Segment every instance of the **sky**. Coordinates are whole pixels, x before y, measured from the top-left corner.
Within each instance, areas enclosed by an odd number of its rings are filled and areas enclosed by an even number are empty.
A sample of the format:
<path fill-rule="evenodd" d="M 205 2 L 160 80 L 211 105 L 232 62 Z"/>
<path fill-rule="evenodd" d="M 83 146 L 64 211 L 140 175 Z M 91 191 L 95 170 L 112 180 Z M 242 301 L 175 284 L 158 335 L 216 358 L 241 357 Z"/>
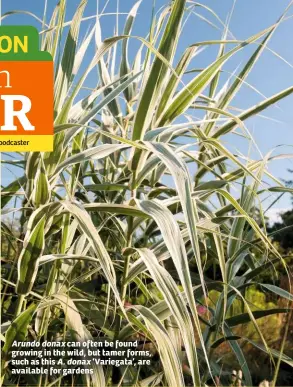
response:
<path fill-rule="evenodd" d="M 248 77 L 247 82 L 264 95 L 268 97 L 292 85 L 293 81 L 293 50 L 292 46 L 293 26 L 293 18 L 287 18 L 278 28 L 268 47 L 273 51 L 266 50 Z M 246 122 L 247 127 L 254 137 L 261 154 L 254 153 L 250 156 L 259 158 L 271 151 L 272 155 L 283 154 L 293 155 L 293 94 L 275 106 L 262 113 L 265 117 L 256 117 Z M 290 0 L 237 0 L 235 4 L 230 24 L 230 30 L 237 39 L 243 40 L 273 24 L 281 15 L 289 4 Z M 207 19 L 218 27 L 222 26 L 213 14 L 201 7 L 196 7 L 186 23 L 181 37 L 177 60 L 188 45 L 197 42 L 220 38 L 222 32 L 212 26 L 203 19 Z M 2 14 L 15 10 L 26 10 L 42 18 L 44 6 L 44 0 L 2 0 Z M 145 37 L 149 30 L 153 0 L 142 0 L 134 28 L 133 34 Z M 239 94 L 233 101 L 233 107 L 245 109 L 260 102 L 263 98 L 251 88 L 244 85 Z M 212 9 L 222 20 L 226 21 L 235 0 L 200 0 L 202 4 Z M 290 173 L 286 170 L 293 169 L 293 158 L 286 157 L 270 163 L 269 170 L 273 175 L 280 179 L 290 179 Z M 240 69 L 252 52 L 252 48 L 248 47 L 232 58 L 224 68 L 228 78 L 228 72 L 233 73 L 236 68 Z M 194 59 L 192 68 L 202 68 L 215 59 L 218 48 L 214 47 L 206 50 Z M 17 14 L 8 17 L 3 20 L 3 24 L 30 24 L 40 28 L 40 23 L 28 15 Z M 247 156 L 250 151 L 241 138 L 233 136 L 227 136 L 224 144 L 231 150 L 240 151 Z M 136 1 L 132 0 L 119 0 L 118 4 L 120 33 L 123 27 L 127 14 Z M 116 19 L 116 15 L 106 15 L 101 18 L 103 39 L 112 36 Z M 274 205 L 273 216 L 281 209 L 291 208 L 291 200 L 290 195 L 285 195 Z M 88 0 L 85 16 L 95 16 L 97 7 L 97 0 Z M 65 20 L 70 20 L 80 1 L 76 0 L 68 0 L 68 12 Z M 104 13 L 115 13 L 117 9 L 117 0 L 109 0 Z M 94 23 L 94 19 L 84 22 L 80 35 L 85 34 Z M 2 184 L 6 185 L 11 177 L 11 173 L 3 169 L 2 174 Z M 134 55 L 139 45 L 134 39 L 130 44 L 130 57 Z M 48 0 L 48 14 L 50 14 L 58 1 Z M 168 0 L 156 0 L 156 9 L 167 4 Z M 96 81 L 93 74 L 87 81 L 90 87 Z M 99 11 L 103 9 L 106 1 L 99 0 Z M 287 16 L 293 15 L 293 6 L 289 10 Z"/>

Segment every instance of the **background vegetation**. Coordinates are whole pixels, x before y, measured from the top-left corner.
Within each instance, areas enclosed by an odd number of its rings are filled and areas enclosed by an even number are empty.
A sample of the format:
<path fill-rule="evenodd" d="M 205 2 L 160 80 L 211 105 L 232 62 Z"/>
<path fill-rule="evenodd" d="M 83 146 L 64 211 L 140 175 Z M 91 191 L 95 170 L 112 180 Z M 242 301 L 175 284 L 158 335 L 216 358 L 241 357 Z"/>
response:
<path fill-rule="evenodd" d="M 235 115 L 232 103 L 280 24 L 287 21 L 289 6 L 275 24 L 240 42 L 229 33 L 229 24 L 222 22 L 223 32 L 221 40 L 197 42 L 187 48 L 177 61 L 179 39 L 186 17 L 198 7 L 205 7 L 211 18 L 219 18 L 208 6 L 191 1 L 177 0 L 170 2 L 153 15 L 150 29 L 144 37 L 133 36 L 132 30 L 141 1 L 137 2 L 129 14 L 123 32 L 103 41 L 100 25 L 100 13 L 84 40 L 79 35 L 81 24 L 89 21 L 82 16 L 88 1 L 82 0 L 72 20 L 66 20 L 67 1 L 61 0 L 52 14 L 39 19 L 42 49 L 51 52 L 55 62 L 54 114 L 55 118 L 54 152 L 22 154 L 4 157 L 3 163 L 21 168 L 23 175 L 2 189 L 2 343 L 2 385 L 71 386 L 81 384 L 91 386 L 187 386 L 240 384 L 231 374 L 234 368 L 243 372 L 243 384 L 251 387 L 267 377 L 275 385 L 292 385 L 292 294 L 291 290 L 292 244 L 290 237 L 280 240 L 280 228 L 292 235 L 292 213 L 283 216 L 283 224 L 267 227 L 263 196 L 292 192 L 291 188 L 270 174 L 266 164 L 278 158 L 293 156 L 268 154 L 257 159 L 229 149 L 225 143 L 226 136 L 243 137 L 251 148 L 258 149 L 245 123 L 247 119 L 262 112 L 293 92 L 292 86 Z M 10 373 L 9 353 L 13 339 L 41 340 L 65 340 L 103 337 L 123 341 L 139 339 L 142 347 L 151 349 L 153 355 L 151 367 L 96 367 L 94 375 L 87 377 L 35 377 L 28 375 L 17 378 Z M 234 55 L 249 46 L 253 48 L 250 59 L 227 78 L 222 66 Z M 218 55 L 204 69 L 194 69 L 194 64 L 205 46 L 218 46 Z M 99 81 L 90 88 L 84 86 L 91 71 L 99 71 Z M 140 43 L 134 55 L 129 55 L 129 45 L 132 40 Z M 93 43 L 95 47 L 93 56 L 88 53 Z"/>

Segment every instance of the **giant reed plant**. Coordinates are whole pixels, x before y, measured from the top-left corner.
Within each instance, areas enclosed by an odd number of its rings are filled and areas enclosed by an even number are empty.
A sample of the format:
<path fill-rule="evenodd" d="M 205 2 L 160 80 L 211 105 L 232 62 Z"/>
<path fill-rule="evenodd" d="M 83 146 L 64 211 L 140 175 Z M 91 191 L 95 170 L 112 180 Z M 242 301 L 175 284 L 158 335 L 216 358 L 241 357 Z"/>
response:
<path fill-rule="evenodd" d="M 54 99 L 55 131 L 53 152 L 22 155 L 13 163 L 23 170 L 22 175 L 2 190 L 3 215 L 17 211 L 20 215 L 18 228 L 2 222 L 2 311 L 3 333 L 2 379 L 6 385 L 20 382 L 11 373 L 9 359 L 11 344 L 15 339 L 60 340 L 104 337 L 124 341 L 139 337 L 155 354 L 151 367 L 132 367 L 116 369 L 99 366 L 92 375 L 85 379 L 21 376 L 22 386 L 76 385 L 83 383 L 90 386 L 131 385 L 135 386 L 166 385 L 173 387 L 211 385 L 221 380 L 224 385 L 231 370 L 217 355 L 217 348 L 226 342 L 242 370 L 244 383 L 252 386 L 252 378 L 242 347 L 246 341 L 267 354 L 278 372 L 278 359 L 292 365 L 292 360 L 282 353 L 269 348 L 265 335 L 258 324 L 258 319 L 274 314 L 287 313 L 288 309 L 255 310 L 245 297 L 245 290 L 259 282 L 259 275 L 281 263 L 286 270 L 286 261 L 275 248 L 266 232 L 261 201 L 261 194 L 291 191 L 268 172 L 267 165 L 274 157 L 269 155 L 259 159 L 245 158 L 225 146 L 225 135 L 244 136 L 249 144 L 254 144 L 244 121 L 291 94 L 293 86 L 265 99 L 236 116 L 231 111 L 230 106 L 279 25 L 288 19 L 287 9 L 276 23 L 244 41 L 236 41 L 225 22 L 222 38 L 217 41 L 196 42 L 185 50 L 177 62 L 178 43 L 185 19 L 197 7 L 203 7 L 214 18 L 214 12 L 208 7 L 192 1 L 174 0 L 153 15 L 150 31 L 144 38 L 135 36 L 132 30 L 141 1 L 137 2 L 128 15 L 123 32 L 103 41 L 98 13 L 94 27 L 82 38 L 79 27 L 90 20 L 83 16 L 88 1 L 81 1 L 72 20 L 66 21 L 67 0 L 60 0 L 53 13 L 40 21 L 42 49 L 51 52 L 55 62 L 55 86 Z M 253 54 L 222 88 L 223 65 L 245 46 L 253 46 Z M 206 68 L 193 72 L 192 67 L 203 46 L 219 46 L 218 54 Z M 235 328 L 249 321 L 259 340 L 236 336 Z M 292 296 L 283 289 L 264 283 L 263 288 L 292 302 Z M 98 71 L 99 81 L 91 89 L 83 87 L 91 71 Z M 141 45 L 130 64 L 129 46 L 133 39 Z M 233 315 L 233 303 L 241 301 L 244 313 Z M 218 291 L 216 304 L 209 302 L 210 291 Z M 256 207 L 263 222 L 256 222 L 252 215 Z M 270 187 L 262 181 L 267 176 L 274 182 Z M 232 193 L 235 186 L 241 188 L 238 195 Z M 95 45 L 94 57 L 90 54 L 93 41 Z M 187 83 L 185 73 L 193 74 Z"/>

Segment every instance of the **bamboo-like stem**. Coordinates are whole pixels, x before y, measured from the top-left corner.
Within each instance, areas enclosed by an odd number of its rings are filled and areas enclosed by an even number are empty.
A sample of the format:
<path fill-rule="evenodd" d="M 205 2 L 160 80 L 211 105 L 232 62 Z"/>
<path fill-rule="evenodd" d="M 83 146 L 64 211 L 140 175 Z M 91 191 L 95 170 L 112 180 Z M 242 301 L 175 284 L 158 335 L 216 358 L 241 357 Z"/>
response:
<path fill-rule="evenodd" d="M 25 300 L 25 295 L 19 295 L 17 303 L 17 306 L 15 312 L 14 318 L 17 318 L 20 314 L 22 311 L 22 307 Z"/>
<path fill-rule="evenodd" d="M 279 372 L 280 366 L 282 359 L 283 354 L 288 335 L 290 324 L 291 319 L 292 317 L 292 313 L 293 303 L 292 301 L 290 311 L 288 315 L 287 322 L 285 329 L 285 330 L 282 341 L 276 366 L 273 379 L 271 385 L 271 387 L 275 387 L 277 380 Z"/>

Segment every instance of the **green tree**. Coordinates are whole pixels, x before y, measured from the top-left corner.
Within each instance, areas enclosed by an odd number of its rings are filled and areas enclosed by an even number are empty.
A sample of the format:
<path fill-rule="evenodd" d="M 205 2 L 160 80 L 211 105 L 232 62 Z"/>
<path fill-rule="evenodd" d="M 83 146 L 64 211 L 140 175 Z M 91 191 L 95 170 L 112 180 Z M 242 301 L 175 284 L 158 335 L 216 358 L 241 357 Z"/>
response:
<path fill-rule="evenodd" d="M 275 222 L 268 230 L 270 233 L 274 233 L 272 237 L 274 241 L 279 243 L 280 247 L 286 251 L 293 249 L 293 207 L 292 209 L 280 214 L 281 220 L 280 222 Z M 293 180 L 285 181 L 287 187 L 293 188 Z M 293 170 L 289 170 L 290 173 L 293 173 Z M 292 204 L 293 202 L 293 195 L 292 197 Z"/>

